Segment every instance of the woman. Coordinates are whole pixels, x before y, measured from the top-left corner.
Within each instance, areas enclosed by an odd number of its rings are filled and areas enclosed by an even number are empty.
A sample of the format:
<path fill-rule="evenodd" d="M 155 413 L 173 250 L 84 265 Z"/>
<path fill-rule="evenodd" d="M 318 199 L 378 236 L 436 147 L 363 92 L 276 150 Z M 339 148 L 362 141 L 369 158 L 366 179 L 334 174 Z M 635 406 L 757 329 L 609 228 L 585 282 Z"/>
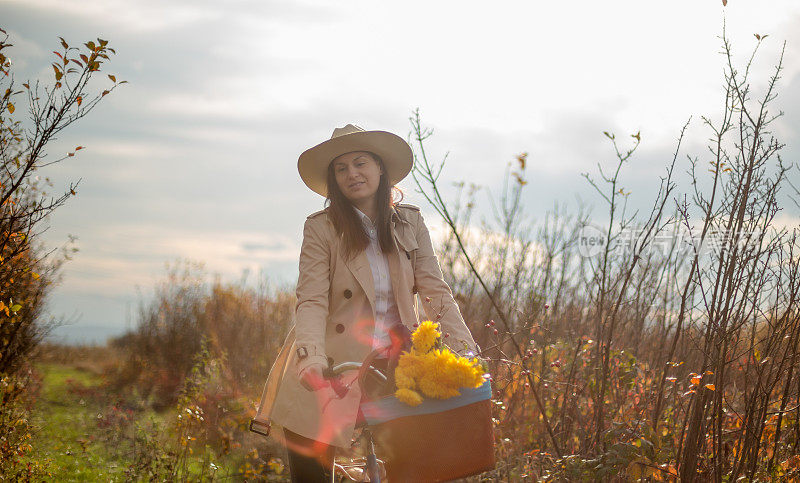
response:
<path fill-rule="evenodd" d="M 298 159 L 298 171 L 309 188 L 326 198 L 327 208 L 306 218 L 300 258 L 294 324 L 269 375 L 255 422 L 263 424 L 274 424 L 283 428 L 293 481 L 325 481 L 332 462 L 333 446 L 350 447 L 361 397 L 355 384 L 341 399 L 323 376 L 323 370 L 330 365 L 347 361 L 362 361 L 372 350 L 387 348 L 390 343 L 389 333 L 402 326 L 412 330 L 418 319 L 417 293 L 422 300 L 426 318 L 440 322 L 445 342 L 452 350 L 461 354 L 479 352 L 444 279 L 419 208 L 394 202 L 391 195 L 394 185 L 409 173 L 414 162 L 410 146 L 397 135 L 382 131 L 371 131 L 349 124 L 335 130 L 330 139 L 307 150 Z"/>

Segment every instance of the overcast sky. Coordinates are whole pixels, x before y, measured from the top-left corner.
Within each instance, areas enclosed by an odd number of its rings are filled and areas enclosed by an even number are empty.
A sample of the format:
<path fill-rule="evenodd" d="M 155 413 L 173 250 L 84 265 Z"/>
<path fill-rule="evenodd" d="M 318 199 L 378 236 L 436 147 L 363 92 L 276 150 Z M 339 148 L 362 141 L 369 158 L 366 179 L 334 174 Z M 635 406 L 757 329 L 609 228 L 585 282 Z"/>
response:
<path fill-rule="evenodd" d="M 766 34 L 751 72 L 753 90 L 761 94 L 786 42 L 784 67 L 773 109 L 786 112 L 772 127 L 785 146 L 781 157 L 794 163 L 800 151 L 800 5 L 795 1 L 750 2 L 692 1 L 545 2 L 377 1 L 0 0 L 0 24 L 15 45 L 10 51 L 18 79 L 53 76 L 49 66 L 60 35 L 75 45 L 101 36 L 117 51 L 105 71 L 128 81 L 49 147 L 52 157 L 80 145 L 87 147 L 69 161 L 46 169 L 58 189 L 80 178 L 79 194 L 56 212 L 44 237 L 49 247 L 62 246 L 74 234 L 79 251 L 65 267 L 63 283 L 52 296 L 51 314 L 75 320 L 55 333 L 65 341 L 101 340 L 124 331 L 126 316 L 164 273 L 164 263 L 184 257 L 201 262 L 227 280 L 237 280 L 245 269 L 266 274 L 272 281 L 294 284 L 304 216 L 321 208 L 323 199 L 305 187 L 297 174 L 296 159 L 303 150 L 329 138 L 334 128 L 349 123 L 408 136 L 412 111 L 419 107 L 424 124 L 435 129 L 427 147 L 436 159 L 450 152 L 442 180 L 475 182 L 497 193 L 508 161 L 523 150 L 529 153 L 526 210 L 538 219 L 558 201 L 576 212 L 577 199 L 599 207 L 601 201 L 579 174 L 613 164 L 613 152 L 603 130 L 624 138 L 641 130 L 642 144 L 623 177 L 634 206 L 647 207 L 673 151 L 681 127 L 692 117 L 679 169 L 686 169 L 685 155 L 708 156 L 704 145 L 710 134 L 699 116 L 718 120 L 723 108 L 723 57 L 720 53 L 723 18 L 741 69 L 757 43 L 753 33 Z M 415 192 L 410 179 L 401 183 L 407 201 L 421 206 L 434 234 L 441 231 L 436 215 Z M 800 218 L 798 207 L 787 201 L 779 223 L 795 226 Z"/>

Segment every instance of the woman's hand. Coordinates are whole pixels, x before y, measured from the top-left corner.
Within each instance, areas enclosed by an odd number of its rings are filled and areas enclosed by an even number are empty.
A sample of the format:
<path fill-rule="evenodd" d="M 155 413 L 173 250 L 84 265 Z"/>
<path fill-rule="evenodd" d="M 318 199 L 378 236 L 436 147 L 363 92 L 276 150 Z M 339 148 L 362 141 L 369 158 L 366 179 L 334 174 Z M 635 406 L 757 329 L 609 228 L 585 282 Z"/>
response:
<path fill-rule="evenodd" d="M 318 363 L 314 363 L 305 368 L 304 368 L 300 375 L 300 382 L 303 387 L 309 391 L 315 391 L 329 386 L 330 384 L 328 380 L 324 378 L 323 372 L 325 368 L 325 365 Z"/>

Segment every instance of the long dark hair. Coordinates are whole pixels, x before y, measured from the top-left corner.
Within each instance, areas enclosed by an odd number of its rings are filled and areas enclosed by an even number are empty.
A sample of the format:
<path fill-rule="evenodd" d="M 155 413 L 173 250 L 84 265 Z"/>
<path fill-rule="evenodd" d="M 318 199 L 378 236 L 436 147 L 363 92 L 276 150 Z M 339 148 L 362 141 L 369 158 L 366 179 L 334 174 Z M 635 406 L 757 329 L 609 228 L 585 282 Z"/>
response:
<path fill-rule="evenodd" d="M 345 255 L 348 259 L 369 245 L 369 238 L 352 204 L 340 190 L 335 178 L 334 163 L 330 162 L 327 172 L 327 197 L 326 201 L 329 216 L 337 233 L 342 239 L 345 249 Z M 396 187 L 390 187 L 386 170 L 382 158 L 374 153 L 368 152 L 378 164 L 382 172 L 376 194 L 377 210 L 377 216 L 374 223 L 378 233 L 378 239 L 383 253 L 390 253 L 394 246 L 391 238 L 391 216 L 394 206 L 402 200 L 404 194 Z M 397 201 L 393 200 L 393 191 L 399 195 Z"/>

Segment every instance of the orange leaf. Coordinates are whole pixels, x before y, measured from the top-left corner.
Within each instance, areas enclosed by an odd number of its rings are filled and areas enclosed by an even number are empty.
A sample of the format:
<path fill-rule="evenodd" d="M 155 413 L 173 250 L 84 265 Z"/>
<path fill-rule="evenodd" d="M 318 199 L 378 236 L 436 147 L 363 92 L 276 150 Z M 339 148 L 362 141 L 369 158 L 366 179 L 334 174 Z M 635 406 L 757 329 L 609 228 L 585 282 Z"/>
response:
<path fill-rule="evenodd" d="M 13 104 L 9 103 L 7 108 L 9 112 L 13 114 L 15 110 L 15 106 Z"/>
<path fill-rule="evenodd" d="M 713 384 L 706 384 L 704 387 L 709 390 L 714 391 L 715 389 L 715 385 Z"/>
<path fill-rule="evenodd" d="M 77 96 L 76 100 L 78 105 L 80 106 L 82 102 L 82 96 Z"/>
<path fill-rule="evenodd" d="M 111 81 L 116 82 L 116 79 L 114 75 L 109 74 L 108 76 L 110 80 L 113 80 Z"/>

